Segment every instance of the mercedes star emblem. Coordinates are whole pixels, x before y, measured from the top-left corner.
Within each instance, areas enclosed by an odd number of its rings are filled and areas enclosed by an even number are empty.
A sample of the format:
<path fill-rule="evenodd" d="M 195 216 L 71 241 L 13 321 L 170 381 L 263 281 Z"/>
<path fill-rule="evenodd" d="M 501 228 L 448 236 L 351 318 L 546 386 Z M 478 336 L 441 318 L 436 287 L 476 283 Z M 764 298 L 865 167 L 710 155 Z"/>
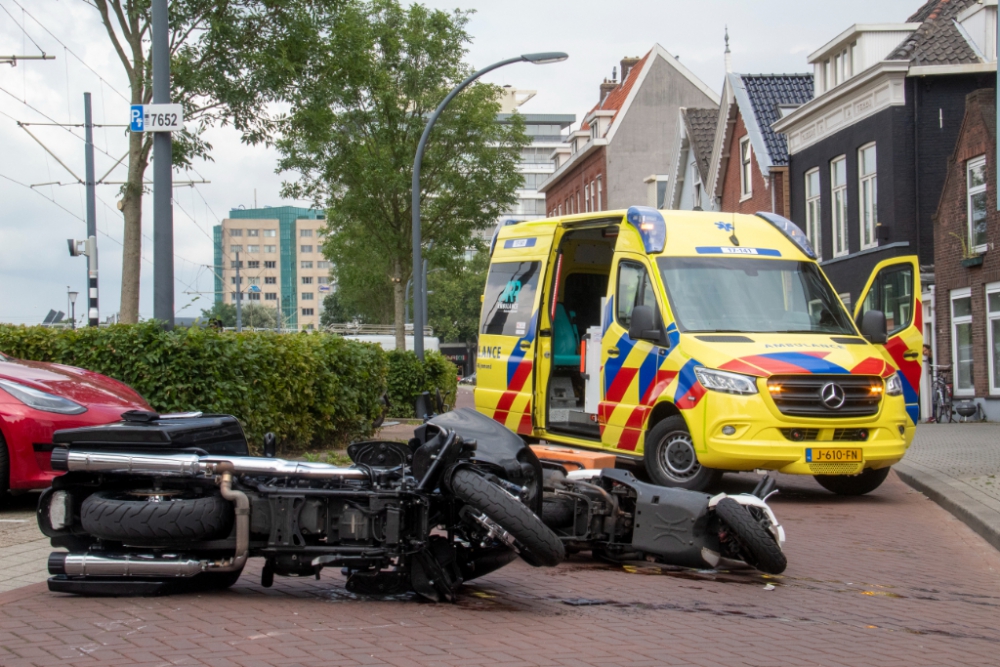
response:
<path fill-rule="evenodd" d="M 844 404 L 846 400 L 846 395 L 844 389 L 837 383 L 832 382 L 825 384 L 821 389 L 820 394 L 822 402 L 829 408 L 835 410 L 841 408 Z"/>

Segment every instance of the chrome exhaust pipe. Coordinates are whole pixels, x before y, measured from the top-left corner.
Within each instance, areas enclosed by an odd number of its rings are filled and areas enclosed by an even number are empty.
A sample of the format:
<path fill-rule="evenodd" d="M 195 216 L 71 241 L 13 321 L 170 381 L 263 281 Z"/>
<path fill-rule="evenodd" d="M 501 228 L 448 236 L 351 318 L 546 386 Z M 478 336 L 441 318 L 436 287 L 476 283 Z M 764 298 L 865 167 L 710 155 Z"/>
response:
<path fill-rule="evenodd" d="M 72 451 L 62 448 L 57 448 L 53 451 L 51 463 L 53 469 L 60 471 L 113 472 L 122 473 L 195 477 L 218 474 L 220 465 L 225 463 L 232 464 L 232 473 L 280 477 L 294 477 L 310 479 L 347 479 L 368 480 L 368 474 L 362 469 L 340 467 L 329 464 L 300 462 L 259 457 L 223 456 L 216 455 L 201 457 L 196 455 L 172 454 L 159 455 L 151 454 L 129 454 L 98 452 Z"/>

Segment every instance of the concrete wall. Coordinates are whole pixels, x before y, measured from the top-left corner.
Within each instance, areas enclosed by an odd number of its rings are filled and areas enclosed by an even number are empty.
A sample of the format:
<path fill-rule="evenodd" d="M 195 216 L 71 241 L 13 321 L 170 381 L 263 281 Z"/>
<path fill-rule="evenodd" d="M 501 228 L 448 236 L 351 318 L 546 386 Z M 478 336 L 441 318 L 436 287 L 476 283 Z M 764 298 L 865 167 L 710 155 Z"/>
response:
<path fill-rule="evenodd" d="M 619 116 L 615 122 L 620 123 L 607 149 L 607 208 L 615 209 L 644 204 L 647 200 L 647 186 L 644 179 L 651 174 L 663 173 L 677 153 L 679 134 L 679 107 L 713 107 L 716 103 L 659 55 L 656 55 L 625 117 Z"/>

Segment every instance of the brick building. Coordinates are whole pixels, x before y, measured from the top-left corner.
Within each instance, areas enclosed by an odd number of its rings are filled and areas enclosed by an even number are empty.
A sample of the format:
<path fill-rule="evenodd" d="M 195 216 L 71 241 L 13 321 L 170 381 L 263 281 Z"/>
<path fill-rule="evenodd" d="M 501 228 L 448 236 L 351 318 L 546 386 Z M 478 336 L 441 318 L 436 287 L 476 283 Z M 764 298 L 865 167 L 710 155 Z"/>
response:
<path fill-rule="evenodd" d="M 996 189 L 996 89 L 990 88 L 975 91 L 967 96 L 964 116 L 954 152 L 947 164 L 947 172 L 937 212 L 934 216 L 935 310 L 935 363 L 951 365 L 955 399 L 975 400 L 990 420 L 1000 420 L 1000 228 Z"/>
<path fill-rule="evenodd" d="M 932 218 L 940 199 L 949 157 L 954 151 L 968 93 L 993 84 L 996 68 L 996 2 L 973 0 L 929 0 L 902 24 L 854 24 L 807 57 L 814 70 L 815 98 L 776 121 L 774 128 L 788 137 L 791 216 L 803 229 L 815 230 L 824 270 L 848 305 L 856 301 L 871 271 L 880 261 L 903 255 L 919 255 L 921 265 L 929 269 L 934 256 Z"/>
<path fill-rule="evenodd" d="M 813 95 L 813 77 L 809 74 L 788 74 L 754 75 L 729 73 L 726 77 L 708 174 L 708 191 L 714 199 L 716 210 L 750 214 L 760 211 L 770 211 L 788 217 L 790 210 L 788 187 L 788 152 L 785 137 L 776 133 L 770 126 L 782 116 L 810 100 Z"/>
<path fill-rule="evenodd" d="M 665 201 L 668 183 L 665 176 L 658 174 L 675 154 L 678 135 L 678 110 L 682 107 L 709 107 L 718 105 L 718 96 L 660 45 L 655 45 L 643 58 L 626 58 L 621 61 L 621 82 L 605 80 L 600 86 L 600 101 L 584 116 L 580 129 L 568 136 L 566 143 L 553 151 L 555 171 L 537 190 L 546 195 L 546 215 L 553 216 L 627 207 L 647 203 L 649 173 L 653 175 L 660 206 Z"/>

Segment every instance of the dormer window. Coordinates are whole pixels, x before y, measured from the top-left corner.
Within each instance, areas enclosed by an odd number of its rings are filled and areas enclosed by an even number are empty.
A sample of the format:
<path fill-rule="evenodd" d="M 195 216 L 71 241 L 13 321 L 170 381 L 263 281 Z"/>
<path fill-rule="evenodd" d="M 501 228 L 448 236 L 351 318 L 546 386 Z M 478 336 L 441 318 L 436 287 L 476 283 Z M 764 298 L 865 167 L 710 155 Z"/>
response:
<path fill-rule="evenodd" d="M 595 122 L 591 125 L 590 130 L 590 135 L 591 139 L 596 139 L 600 138 L 599 129 L 599 125 L 595 118 Z"/>

